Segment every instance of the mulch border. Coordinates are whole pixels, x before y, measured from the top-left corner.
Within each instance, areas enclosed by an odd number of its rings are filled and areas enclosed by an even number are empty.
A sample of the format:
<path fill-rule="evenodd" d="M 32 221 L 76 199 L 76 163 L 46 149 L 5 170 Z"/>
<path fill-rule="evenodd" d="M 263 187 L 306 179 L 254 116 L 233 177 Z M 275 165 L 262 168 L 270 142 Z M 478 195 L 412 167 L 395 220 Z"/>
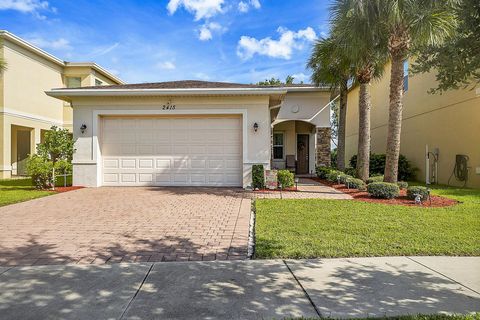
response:
<path fill-rule="evenodd" d="M 406 194 L 406 190 L 400 190 L 400 196 L 396 198 L 392 199 L 380 199 L 371 197 L 366 191 L 362 191 L 357 189 L 349 188 L 342 184 L 333 183 L 329 181 L 315 177 L 311 179 L 331 187 L 344 193 L 352 196 L 353 200 L 356 201 L 374 203 L 379 203 L 389 205 L 398 205 L 416 207 L 447 207 L 457 205 L 459 201 L 441 196 L 431 195 L 429 200 L 423 202 L 422 205 L 418 205 L 412 200 L 408 199 Z"/>

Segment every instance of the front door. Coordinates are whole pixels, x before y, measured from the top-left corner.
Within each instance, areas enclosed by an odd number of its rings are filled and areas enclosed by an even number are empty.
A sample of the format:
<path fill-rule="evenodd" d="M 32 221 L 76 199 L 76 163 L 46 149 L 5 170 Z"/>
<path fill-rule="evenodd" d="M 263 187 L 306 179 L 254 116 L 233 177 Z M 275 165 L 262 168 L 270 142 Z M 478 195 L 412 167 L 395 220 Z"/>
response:
<path fill-rule="evenodd" d="M 309 135 L 307 134 L 298 134 L 297 137 L 297 174 L 308 174 L 309 172 Z"/>
<path fill-rule="evenodd" d="M 30 138 L 31 136 L 30 131 L 17 130 L 17 160 L 16 158 L 17 165 L 17 175 L 26 175 L 26 162 L 31 151 Z"/>

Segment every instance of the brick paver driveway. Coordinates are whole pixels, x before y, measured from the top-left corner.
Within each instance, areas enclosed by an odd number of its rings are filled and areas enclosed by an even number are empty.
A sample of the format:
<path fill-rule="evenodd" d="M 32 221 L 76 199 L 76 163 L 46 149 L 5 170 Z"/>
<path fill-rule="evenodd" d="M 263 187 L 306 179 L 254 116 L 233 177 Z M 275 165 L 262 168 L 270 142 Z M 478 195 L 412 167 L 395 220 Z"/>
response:
<path fill-rule="evenodd" d="M 246 259 L 250 213 L 250 200 L 241 189 L 209 188 L 109 188 L 103 187 L 82 189 L 4 207 L 0 207 L 0 265 L 31 265 L 77 263 L 104 263 L 150 261 Z"/>

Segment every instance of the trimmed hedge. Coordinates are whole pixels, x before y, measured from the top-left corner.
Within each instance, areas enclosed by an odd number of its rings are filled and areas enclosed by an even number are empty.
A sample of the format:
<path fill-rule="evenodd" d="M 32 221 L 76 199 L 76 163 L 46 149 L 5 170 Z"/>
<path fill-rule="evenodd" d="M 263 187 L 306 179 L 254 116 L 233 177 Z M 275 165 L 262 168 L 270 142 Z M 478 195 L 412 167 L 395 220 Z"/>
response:
<path fill-rule="evenodd" d="M 282 188 L 288 188 L 293 186 L 294 184 L 294 174 L 288 170 L 279 170 L 277 173 L 278 184 L 282 186 Z"/>
<path fill-rule="evenodd" d="M 355 168 L 347 167 L 349 168 L 345 168 L 344 173 L 353 177 L 356 177 L 356 170 Z"/>
<path fill-rule="evenodd" d="M 264 167 L 262 164 L 256 164 L 252 166 L 252 187 L 254 190 L 257 189 L 263 189 L 265 188 L 265 184 Z"/>
<path fill-rule="evenodd" d="M 316 168 L 316 175 L 321 179 L 327 179 L 327 175 L 333 171 L 337 171 L 336 170 L 330 167 L 323 166 L 319 166 L 317 167 Z"/>
<path fill-rule="evenodd" d="M 330 172 L 326 175 L 326 180 L 330 181 L 328 182 L 333 182 L 338 183 L 338 179 L 339 175 L 343 174 L 343 172 L 335 170 L 334 170 Z"/>
<path fill-rule="evenodd" d="M 420 194 L 421 196 L 421 200 L 423 201 L 427 200 L 429 195 L 429 191 L 426 187 L 420 186 L 411 186 L 407 188 L 407 197 L 411 200 L 415 200 L 415 196 L 416 194 Z"/>
<path fill-rule="evenodd" d="M 397 184 L 401 190 L 407 189 L 408 187 L 408 183 L 404 181 L 401 181 L 397 182 Z"/>
<path fill-rule="evenodd" d="M 369 184 L 373 182 L 383 182 L 384 178 L 384 176 L 382 175 L 378 175 L 376 176 L 371 176 L 371 177 L 367 179 L 366 183 Z"/>
<path fill-rule="evenodd" d="M 418 169 L 414 168 L 404 155 L 400 155 L 399 159 L 398 178 L 399 181 L 406 181 L 415 179 L 415 174 Z M 371 175 L 380 174 L 378 175 L 383 175 L 385 170 L 385 164 L 386 154 L 375 154 L 371 153 L 370 156 L 370 164 L 369 166 Z M 350 160 L 350 166 L 356 169 L 357 161 L 357 155 L 354 155 Z"/>
<path fill-rule="evenodd" d="M 366 190 L 366 185 L 362 180 L 351 177 L 346 180 L 346 184 L 348 188 L 350 188 L 357 189 L 362 191 Z"/>
<path fill-rule="evenodd" d="M 392 199 L 398 196 L 399 194 L 400 189 L 399 189 L 398 185 L 392 183 L 382 182 L 373 182 L 369 184 L 368 183 L 367 190 L 371 197 L 386 199 Z"/>

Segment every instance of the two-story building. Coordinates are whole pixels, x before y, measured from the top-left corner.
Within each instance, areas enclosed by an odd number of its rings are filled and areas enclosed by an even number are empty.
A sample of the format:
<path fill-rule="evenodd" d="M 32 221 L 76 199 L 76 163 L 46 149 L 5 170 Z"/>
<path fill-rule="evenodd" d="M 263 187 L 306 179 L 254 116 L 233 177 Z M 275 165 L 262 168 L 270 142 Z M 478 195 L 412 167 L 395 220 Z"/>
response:
<path fill-rule="evenodd" d="M 28 155 L 35 152 L 36 144 L 41 142 L 43 133 L 53 125 L 65 128 L 72 129 L 73 110 L 70 103 L 57 100 L 46 95 L 45 91 L 54 88 L 68 87 L 72 88 L 77 87 L 122 84 L 123 81 L 93 62 L 66 62 L 52 55 L 16 36 L 6 31 L 0 31 L 0 55 L 7 63 L 7 69 L 0 74 L 0 178 L 8 178 L 12 176 L 25 174 L 25 163 Z"/>

